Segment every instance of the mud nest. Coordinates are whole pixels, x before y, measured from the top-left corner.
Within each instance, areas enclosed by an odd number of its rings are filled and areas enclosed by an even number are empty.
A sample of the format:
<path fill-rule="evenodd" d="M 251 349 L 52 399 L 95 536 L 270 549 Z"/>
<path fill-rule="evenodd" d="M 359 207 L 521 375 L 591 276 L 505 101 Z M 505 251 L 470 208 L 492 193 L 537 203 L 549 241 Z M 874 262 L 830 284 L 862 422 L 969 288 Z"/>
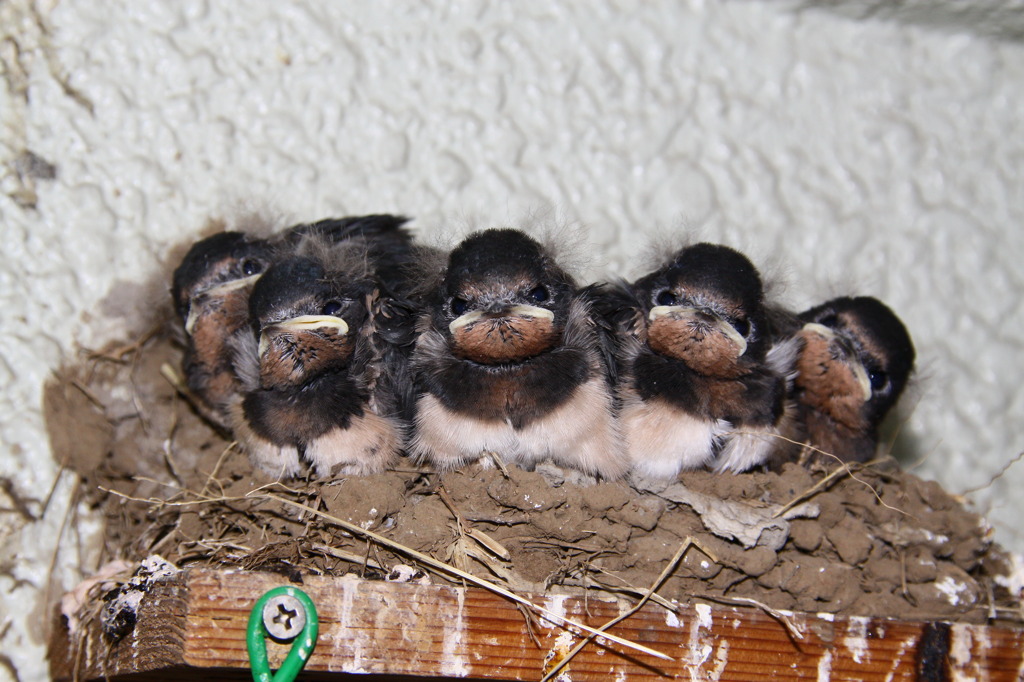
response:
<path fill-rule="evenodd" d="M 834 470 L 787 465 L 781 473 L 714 474 L 702 471 L 684 473 L 675 485 L 640 491 L 624 483 L 579 484 L 569 473 L 545 465 L 532 472 L 473 466 L 455 473 L 437 474 L 405 461 L 396 471 L 361 478 L 277 482 L 255 471 L 228 438 L 203 419 L 173 386 L 173 370 L 180 365 L 181 351 L 160 327 L 140 342 L 86 356 L 60 371 L 46 387 L 46 415 L 55 456 L 81 475 L 89 502 L 105 517 L 105 559 L 139 560 L 156 553 L 178 565 L 334 575 L 356 573 L 370 579 L 422 569 L 414 559 L 343 529 L 332 516 L 516 590 L 580 593 L 584 589 L 624 595 L 644 593 L 685 541 L 694 543 L 658 594 L 667 599 L 754 600 L 772 608 L 846 615 L 987 622 L 1023 623 L 1011 557 L 991 540 L 988 525 L 938 485 L 901 471 L 893 460 Z"/>

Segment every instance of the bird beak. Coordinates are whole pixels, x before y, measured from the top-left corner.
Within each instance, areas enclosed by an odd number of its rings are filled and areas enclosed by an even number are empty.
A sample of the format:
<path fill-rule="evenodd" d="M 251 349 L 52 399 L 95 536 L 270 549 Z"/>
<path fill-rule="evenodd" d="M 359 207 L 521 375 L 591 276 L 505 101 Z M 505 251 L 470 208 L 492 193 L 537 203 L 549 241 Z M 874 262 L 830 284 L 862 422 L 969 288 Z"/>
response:
<path fill-rule="evenodd" d="M 284 331 L 301 332 L 327 328 L 334 329 L 336 334 L 343 335 L 348 333 L 349 327 L 345 320 L 339 317 L 323 315 L 302 315 L 271 325 L 260 334 L 258 353 L 261 358 L 269 347 L 270 341 L 268 333 L 276 334 Z"/>
<path fill-rule="evenodd" d="M 230 281 L 212 287 L 202 292 L 206 295 L 223 295 L 253 284 L 258 280 L 262 273 L 253 275 Z"/>
<path fill-rule="evenodd" d="M 196 303 L 196 297 L 194 297 L 190 300 L 189 311 L 185 323 L 185 331 L 188 336 L 192 336 L 195 325 L 199 317 L 198 307 Z"/>
<path fill-rule="evenodd" d="M 700 311 L 696 308 L 683 306 L 656 306 L 651 309 L 648 317 L 651 322 L 659 318 L 668 317 L 679 320 L 696 317 Z M 712 324 L 737 347 L 737 357 L 741 357 L 747 349 L 747 341 L 732 325 L 715 316 Z"/>
<path fill-rule="evenodd" d="M 230 281 L 203 290 L 191 297 L 190 301 L 189 310 L 185 323 L 185 332 L 190 336 L 192 335 L 195 325 L 200 315 L 197 303 L 200 297 L 223 296 L 231 292 L 245 287 L 255 283 L 260 276 L 260 274 L 250 276 Z"/>
<path fill-rule="evenodd" d="M 503 311 L 501 317 L 521 317 L 547 320 L 552 322 L 554 318 L 554 313 L 547 309 L 535 306 L 525 305 L 515 305 Z M 485 317 L 493 315 L 487 311 L 481 310 L 475 310 L 464 314 L 451 322 L 449 326 L 450 332 L 454 334 L 457 330 L 470 325 Z"/>
<path fill-rule="evenodd" d="M 865 402 L 871 399 L 872 394 L 871 383 L 867 373 L 861 362 L 848 352 L 846 344 L 839 344 L 843 350 L 850 369 L 862 390 L 863 398 Z M 808 323 L 803 326 L 803 331 L 816 334 L 824 338 L 830 343 L 839 339 L 839 335 L 832 329 L 824 325 L 816 323 Z"/>
<path fill-rule="evenodd" d="M 817 323 L 806 323 L 803 327 L 803 331 L 805 331 L 817 334 L 830 341 L 836 338 L 836 333 L 830 328 L 824 325 Z"/>

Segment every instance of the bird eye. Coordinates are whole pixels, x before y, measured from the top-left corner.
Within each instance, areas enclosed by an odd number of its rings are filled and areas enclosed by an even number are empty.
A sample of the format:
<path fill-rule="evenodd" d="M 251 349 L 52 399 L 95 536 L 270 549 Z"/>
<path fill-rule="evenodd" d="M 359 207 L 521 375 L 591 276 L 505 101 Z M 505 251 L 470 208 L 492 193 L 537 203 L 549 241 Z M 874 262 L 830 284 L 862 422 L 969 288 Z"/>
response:
<path fill-rule="evenodd" d="M 831 328 L 837 327 L 838 323 L 838 317 L 833 313 L 831 313 L 819 319 L 818 322 L 824 326 Z"/>
<path fill-rule="evenodd" d="M 455 315 L 460 316 L 464 314 L 468 309 L 469 305 L 467 301 L 463 299 L 459 298 L 453 298 L 451 304 L 451 310 Z"/>
<path fill-rule="evenodd" d="M 542 303 L 548 300 L 549 296 L 547 289 L 543 286 L 537 286 L 528 292 L 528 297 L 535 302 Z"/>
<path fill-rule="evenodd" d="M 656 303 L 661 306 L 671 306 L 678 303 L 678 298 L 671 290 L 664 290 L 657 295 L 656 299 Z"/>
<path fill-rule="evenodd" d="M 749 334 L 750 330 L 750 325 L 749 321 L 745 320 L 736 320 L 731 324 L 734 328 L 741 336 L 745 337 Z"/>
<path fill-rule="evenodd" d="M 251 259 L 246 259 L 242 264 L 242 271 L 247 276 L 251 276 L 260 273 L 264 267 L 259 261 Z"/>
<path fill-rule="evenodd" d="M 872 391 L 876 392 L 885 388 L 888 383 L 888 376 L 883 370 L 871 370 L 869 373 L 869 378 L 871 385 Z"/>
<path fill-rule="evenodd" d="M 324 304 L 321 310 L 321 315 L 328 316 L 334 316 L 341 311 L 343 306 L 339 301 L 331 300 Z"/>

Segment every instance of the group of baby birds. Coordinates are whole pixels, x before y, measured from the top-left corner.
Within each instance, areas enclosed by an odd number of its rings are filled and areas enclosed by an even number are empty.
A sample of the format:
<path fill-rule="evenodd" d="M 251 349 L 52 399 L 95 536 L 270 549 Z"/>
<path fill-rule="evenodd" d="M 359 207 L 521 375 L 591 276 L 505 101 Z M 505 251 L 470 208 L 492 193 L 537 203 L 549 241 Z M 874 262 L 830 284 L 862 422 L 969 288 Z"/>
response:
<path fill-rule="evenodd" d="M 270 233 L 266 229 L 219 232 L 193 245 L 173 275 L 173 299 L 185 333 L 184 371 L 188 387 L 207 413 L 231 431 L 256 467 L 280 479 L 310 474 L 323 478 L 383 472 L 405 455 L 439 470 L 452 470 L 486 457 L 531 469 L 544 460 L 610 481 L 631 475 L 669 481 L 686 468 L 739 472 L 817 453 L 844 461 L 865 461 L 875 456 L 880 422 L 899 397 L 913 369 L 915 351 L 906 328 L 887 306 L 872 297 L 838 297 L 796 315 L 766 302 L 760 273 L 746 256 L 726 246 L 700 242 L 667 255 L 660 267 L 634 281 L 580 286 L 557 260 L 553 249 L 517 229 L 490 229 L 472 233 L 450 251 L 416 245 L 402 216 L 366 215 L 301 224 Z"/>

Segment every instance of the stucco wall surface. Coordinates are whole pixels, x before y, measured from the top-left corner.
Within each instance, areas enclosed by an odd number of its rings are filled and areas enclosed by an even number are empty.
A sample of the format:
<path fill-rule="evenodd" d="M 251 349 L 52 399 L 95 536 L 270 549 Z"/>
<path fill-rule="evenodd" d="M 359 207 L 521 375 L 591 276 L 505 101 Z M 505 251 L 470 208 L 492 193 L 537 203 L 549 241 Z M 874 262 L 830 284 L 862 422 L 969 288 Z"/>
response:
<path fill-rule="evenodd" d="M 659 233 L 683 233 L 743 248 L 778 281 L 781 301 L 800 309 L 838 293 L 861 292 L 885 299 L 907 322 L 919 351 L 918 381 L 906 397 L 900 444 L 924 473 L 957 492 L 984 484 L 1023 448 L 1024 392 L 1018 390 L 1024 341 L 1024 192 L 1020 187 L 1024 152 L 1024 49 L 1014 34 L 953 20 L 929 22 L 892 16 L 856 18 L 849 3 L 686 2 L 246 3 L 1 1 L 0 164 L 0 471 L 36 517 L 53 487 L 43 519 L 31 521 L 0 491 L 0 679 L 44 680 L 44 603 L 94 562 L 88 513 L 68 514 L 74 483 L 50 457 L 40 410 L 41 386 L 49 372 L 80 345 L 95 347 L 129 332 L 131 325 L 102 303 L 114 287 L 134 287 L 160 269 L 169 247 L 196 233 L 207 219 L 254 205 L 298 220 L 378 210 L 406 213 L 424 233 L 441 233 L 452 226 L 513 224 L 531 212 L 547 211 L 580 225 L 594 248 L 591 276 L 635 274 L 647 240 Z M 988 513 L 1003 543 L 1022 551 L 1024 464 L 969 498 Z M 991 3 L 1019 23 L 1019 3 Z"/>

